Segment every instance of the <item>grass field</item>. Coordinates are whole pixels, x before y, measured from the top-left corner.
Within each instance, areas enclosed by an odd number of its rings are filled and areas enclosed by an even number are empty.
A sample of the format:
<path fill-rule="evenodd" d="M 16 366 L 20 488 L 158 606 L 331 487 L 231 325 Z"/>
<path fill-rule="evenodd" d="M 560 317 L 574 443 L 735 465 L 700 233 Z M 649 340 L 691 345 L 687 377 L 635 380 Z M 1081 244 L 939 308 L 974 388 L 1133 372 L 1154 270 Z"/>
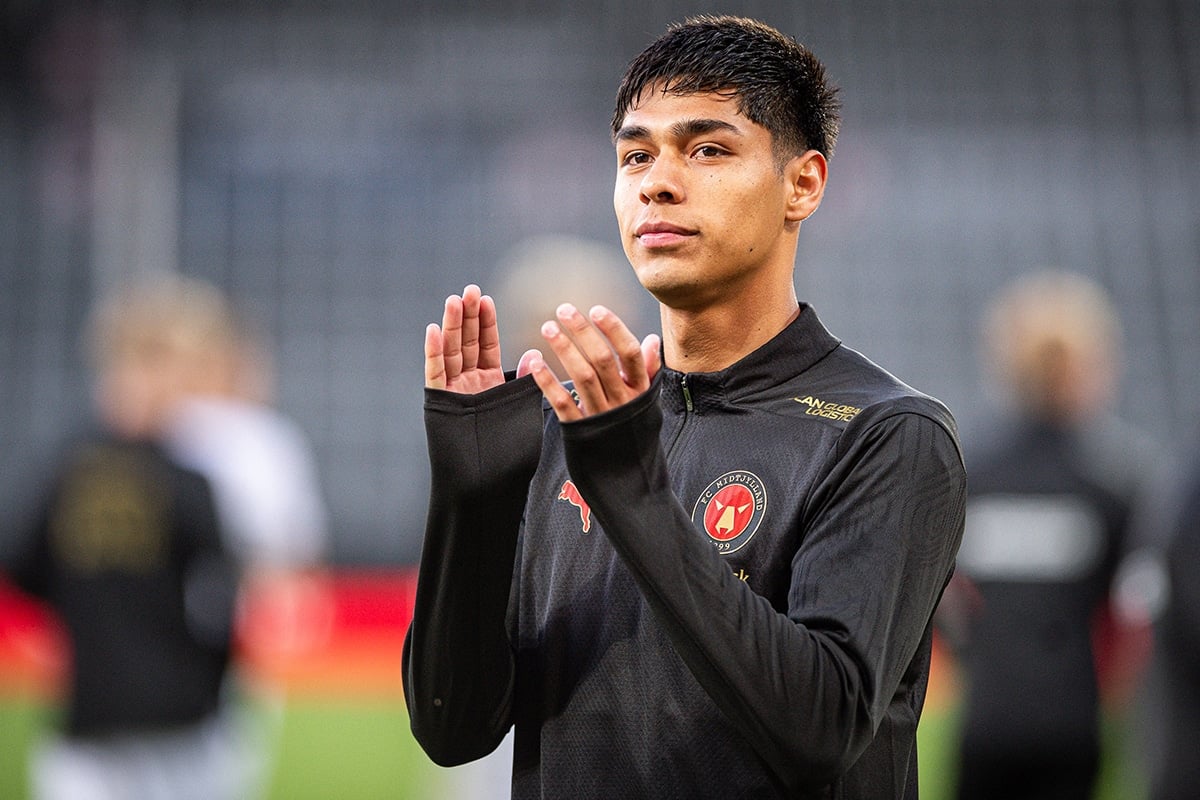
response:
<path fill-rule="evenodd" d="M 271 720 L 279 735 L 274 741 L 275 761 L 267 781 L 267 797 L 273 800 L 313 800 L 335 798 L 350 800 L 402 800 L 420 798 L 444 798 L 445 773 L 426 759 L 408 733 L 404 709 L 393 700 L 380 702 L 364 698 L 319 700 L 312 698 L 286 704 L 282 720 Z M 10 800 L 28 799 L 27 756 L 30 747 L 49 721 L 50 711 L 46 705 L 28 700 L 10 699 L 0 704 L 0 797 Z"/>
<path fill-rule="evenodd" d="M 403 705 L 394 698 L 305 697 L 286 702 L 280 720 L 262 708 L 248 706 L 250 713 L 262 716 L 261 722 L 276 729 L 274 766 L 269 776 L 266 798 L 276 800 L 448 800 L 448 773 L 427 760 L 409 733 Z M 0 799 L 21 800 L 28 798 L 25 760 L 30 744 L 49 719 L 50 709 L 42 702 L 10 698 L 0 703 Z M 922 800 L 948 800 L 953 787 L 953 744 L 957 729 L 957 710 L 953 707 L 926 716 L 921 724 L 919 745 Z M 1097 800 L 1138 800 L 1145 796 L 1139 775 L 1121 757 L 1106 761 L 1103 785 Z M 1124 727 L 1114 720 L 1107 728 L 1112 753 L 1123 749 Z"/>
<path fill-rule="evenodd" d="M 411 736 L 399 687 L 399 659 L 412 597 L 411 575 L 344 575 L 334 580 L 274 588 L 247 623 L 239 657 L 247 678 L 240 709 L 254 726 L 267 732 L 271 760 L 264 798 L 273 800 L 453 800 L 453 774 L 430 763 Z M 28 750 L 53 720 L 55 677 L 40 676 L 34 668 L 48 646 L 33 610 L 12 602 L 0 616 L 0 800 L 26 800 Z M 936 649 L 929 696 L 919 732 L 921 800 L 950 800 L 954 784 L 954 747 L 958 730 L 957 682 L 952 663 Z M 1127 756 L 1130 733 L 1121 716 L 1110 716 L 1104 727 L 1107 753 L 1098 800 L 1143 800 L 1145 794 L 1140 775 Z"/>

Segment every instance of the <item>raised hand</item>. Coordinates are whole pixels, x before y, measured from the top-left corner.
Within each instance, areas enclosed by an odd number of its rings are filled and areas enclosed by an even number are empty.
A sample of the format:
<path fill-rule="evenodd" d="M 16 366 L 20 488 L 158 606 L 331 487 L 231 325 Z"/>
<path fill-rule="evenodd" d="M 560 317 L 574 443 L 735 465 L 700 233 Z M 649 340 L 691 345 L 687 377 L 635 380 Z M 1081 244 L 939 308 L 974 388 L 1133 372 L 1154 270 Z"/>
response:
<path fill-rule="evenodd" d="M 572 421 L 623 405 L 647 390 L 661 366 L 661 343 L 653 333 L 640 342 L 614 313 L 602 306 L 593 306 L 586 317 L 571 304 L 563 304 L 556 310 L 556 320 L 544 323 L 541 333 L 573 381 L 578 404 L 535 350 L 522 357 L 522 368 L 529 369 L 560 421 Z"/>
<path fill-rule="evenodd" d="M 491 297 L 482 294 L 478 285 L 471 284 L 465 287 L 462 295 L 452 295 L 446 299 L 441 326 L 433 322 L 426 328 L 424 346 L 426 387 L 470 394 L 485 390 L 504 383 L 495 305 Z"/>

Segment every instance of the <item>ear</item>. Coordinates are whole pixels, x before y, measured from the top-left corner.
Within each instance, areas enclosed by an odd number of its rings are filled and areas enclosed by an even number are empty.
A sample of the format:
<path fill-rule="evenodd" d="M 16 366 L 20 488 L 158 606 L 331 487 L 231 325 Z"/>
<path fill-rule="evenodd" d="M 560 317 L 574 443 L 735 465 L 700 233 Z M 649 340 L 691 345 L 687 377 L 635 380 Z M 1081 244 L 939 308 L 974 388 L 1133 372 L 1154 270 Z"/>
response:
<path fill-rule="evenodd" d="M 805 220 L 817 210 L 823 197 L 827 175 L 827 161 L 822 154 L 814 150 L 809 150 L 804 153 L 791 159 L 785 167 L 784 173 L 787 195 L 786 221 L 796 223 Z"/>

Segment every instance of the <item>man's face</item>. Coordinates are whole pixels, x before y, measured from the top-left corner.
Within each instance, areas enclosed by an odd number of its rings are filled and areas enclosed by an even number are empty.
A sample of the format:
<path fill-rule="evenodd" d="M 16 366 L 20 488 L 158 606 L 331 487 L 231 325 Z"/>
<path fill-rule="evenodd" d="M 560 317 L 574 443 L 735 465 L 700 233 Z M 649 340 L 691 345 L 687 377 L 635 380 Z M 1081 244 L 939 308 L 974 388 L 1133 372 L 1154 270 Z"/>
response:
<path fill-rule="evenodd" d="M 740 114 L 736 99 L 714 94 L 672 95 L 652 87 L 626 115 L 615 139 L 617 162 L 614 205 L 625 252 L 643 286 L 667 307 L 696 310 L 754 289 L 768 272 L 793 269 L 795 221 L 787 220 L 788 182 L 777 167 L 769 131 Z"/>

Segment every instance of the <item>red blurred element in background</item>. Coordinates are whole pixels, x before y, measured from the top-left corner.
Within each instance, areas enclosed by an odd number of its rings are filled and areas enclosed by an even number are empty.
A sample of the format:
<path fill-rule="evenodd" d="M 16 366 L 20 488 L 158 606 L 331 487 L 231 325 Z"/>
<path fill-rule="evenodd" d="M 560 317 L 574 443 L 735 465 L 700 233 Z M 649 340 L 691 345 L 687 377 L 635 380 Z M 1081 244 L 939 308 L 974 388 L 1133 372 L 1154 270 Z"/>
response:
<path fill-rule="evenodd" d="M 59 696 L 66 679 L 68 664 L 68 644 L 64 633 L 53 614 L 48 608 L 21 593 L 4 579 L 0 577 L 0 697 L 15 696 L 30 696 L 40 699 L 50 699 Z"/>
<path fill-rule="evenodd" d="M 399 570 L 314 572 L 298 575 L 257 577 L 244 590 L 237 634 L 237 661 L 240 675 L 251 684 L 290 692 L 401 697 L 400 663 L 404 636 L 411 618 L 415 589 L 415 571 Z M 51 612 L 0 579 L 0 696 L 23 695 L 49 700 L 59 698 L 70 665 L 65 637 Z"/>

